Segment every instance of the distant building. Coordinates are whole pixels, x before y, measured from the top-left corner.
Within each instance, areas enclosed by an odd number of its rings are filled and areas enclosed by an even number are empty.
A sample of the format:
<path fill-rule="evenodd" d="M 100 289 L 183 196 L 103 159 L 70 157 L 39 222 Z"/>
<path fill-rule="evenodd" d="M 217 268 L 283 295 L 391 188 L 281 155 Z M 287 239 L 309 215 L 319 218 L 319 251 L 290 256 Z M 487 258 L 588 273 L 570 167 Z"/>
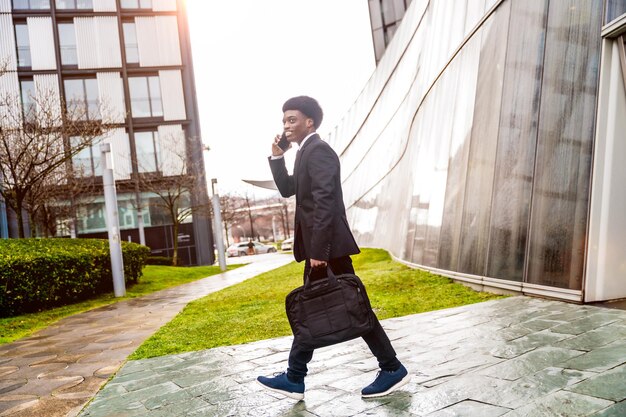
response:
<path fill-rule="evenodd" d="M 164 181 L 178 174 L 176 158 L 186 157 L 191 175 L 198 180 L 195 191 L 189 197 L 189 205 L 196 207 L 208 202 L 204 168 L 187 19 L 183 0 L 0 0 L 0 59 L 8 64 L 6 73 L 0 79 L 0 94 L 20 94 L 25 106 L 30 95 L 53 90 L 63 102 L 80 101 L 87 108 L 96 108 L 98 103 L 106 103 L 109 118 L 118 125 L 102 139 L 113 145 L 120 225 L 123 240 L 139 241 L 137 207 L 142 206 L 146 242 L 156 255 L 171 256 L 174 238 L 180 241 L 179 257 L 187 264 L 211 264 L 214 258 L 210 217 L 206 210 L 196 210 L 179 232 L 179 236 L 173 236 L 167 214 L 154 203 L 157 197 L 141 186 L 139 179 L 147 176 Z M 68 219 L 58 219 L 57 236 L 105 237 L 104 200 L 100 192 L 85 197 L 85 202 L 77 212 L 76 231 L 70 230 Z M 99 145 L 83 151 L 72 160 L 73 166 L 82 168 L 82 175 L 101 181 Z M 0 213 L 0 236 L 14 236 L 15 217 L 9 212 L 7 225 L 5 212 Z M 90 117 L 104 117 L 96 111 Z"/>
<path fill-rule="evenodd" d="M 397 13 L 386 19 L 384 9 L 403 2 L 369 0 L 376 51 L 384 42 L 386 49 L 366 87 L 328 140 L 341 157 L 344 197 L 350 222 L 360 245 L 386 248 L 401 261 L 480 287 L 582 302 L 626 298 L 626 165 L 622 162 L 626 151 L 626 0 L 525 1 L 521 0 L 451 1 L 412 0 L 399 26 Z"/>

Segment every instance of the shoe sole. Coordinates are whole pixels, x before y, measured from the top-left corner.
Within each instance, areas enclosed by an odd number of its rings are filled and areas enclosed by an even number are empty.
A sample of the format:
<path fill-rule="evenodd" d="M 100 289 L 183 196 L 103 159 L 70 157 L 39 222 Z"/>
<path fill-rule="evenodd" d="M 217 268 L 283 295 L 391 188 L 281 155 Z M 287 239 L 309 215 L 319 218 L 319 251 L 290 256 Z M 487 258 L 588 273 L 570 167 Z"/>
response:
<path fill-rule="evenodd" d="M 290 392 L 277 389 L 268 386 L 264 384 L 257 380 L 256 382 L 262 387 L 270 391 L 278 393 L 293 399 L 298 400 L 303 400 L 304 398 L 304 394 L 302 393 Z"/>
<path fill-rule="evenodd" d="M 397 383 L 391 387 L 386 391 L 378 393 L 370 394 L 361 394 L 362 398 L 375 398 L 385 396 L 389 394 L 407 384 L 410 380 L 410 374 L 407 374 L 404 378 Z"/>

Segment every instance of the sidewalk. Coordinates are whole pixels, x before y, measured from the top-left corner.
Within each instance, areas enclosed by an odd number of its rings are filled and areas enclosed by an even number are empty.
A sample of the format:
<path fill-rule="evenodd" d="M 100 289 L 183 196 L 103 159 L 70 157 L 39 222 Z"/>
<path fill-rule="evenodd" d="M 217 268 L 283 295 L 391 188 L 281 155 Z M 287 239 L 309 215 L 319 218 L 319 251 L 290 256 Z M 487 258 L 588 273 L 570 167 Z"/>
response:
<path fill-rule="evenodd" d="M 98 391 L 108 378 L 116 372 L 130 354 L 146 339 L 163 325 L 168 322 L 191 301 L 293 261 L 292 255 L 272 254 L 254 257 L 253 263 L 224 273 L 138 298 L 125 301 L 66 318 L 32 336 L 13 343 L 0 346 L 0 416 L 43 416 L 48 417 L 76 415 L 82 408 Z"/>
<path fill-rule="evenodd" d="M 577 305 L 520 296 L 383 321 L 398 353 L 412 375 L 412 381 L 401 390 L 381 399 L 362 400 L 359 394 L 361 388 L 374 379 L 377 366 L 363 341 L 358 340 L 316 351 L 306 381 L 305 401 L 297 402 L 264 390 L 255 383 L 256 375 L 284 371 L 291 341 L 288 337 L 235 346 L 129 362 L 82 413 L 81 417 L 120 416 L 257 416 L 261 417 L 418 416 L 441 417 L 461 416 L 492 417 L 498 416 L 517 417 L 567 416 L 626 417 L 626 311 Z"/>

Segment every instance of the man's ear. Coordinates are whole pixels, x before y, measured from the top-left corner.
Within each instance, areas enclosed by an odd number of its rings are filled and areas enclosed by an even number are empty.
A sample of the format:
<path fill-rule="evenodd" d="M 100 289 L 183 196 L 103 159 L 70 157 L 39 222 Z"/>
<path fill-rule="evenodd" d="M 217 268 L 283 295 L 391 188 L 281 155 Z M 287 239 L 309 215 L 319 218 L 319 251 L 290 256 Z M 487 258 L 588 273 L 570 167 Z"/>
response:
<path fill-rule="evenodd" d="M 307 128 L 310 128 L 314 126 L 314 123 L 313 119 L 309 118 L 306 119 L 306 124 Z"/>

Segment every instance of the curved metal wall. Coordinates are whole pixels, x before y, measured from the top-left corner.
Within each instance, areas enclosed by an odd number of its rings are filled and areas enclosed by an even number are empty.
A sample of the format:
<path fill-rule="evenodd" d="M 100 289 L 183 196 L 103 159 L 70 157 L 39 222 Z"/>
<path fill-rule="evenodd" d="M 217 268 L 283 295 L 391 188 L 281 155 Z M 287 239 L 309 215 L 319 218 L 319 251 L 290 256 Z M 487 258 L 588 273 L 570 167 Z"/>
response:
<path fill-rule="evenodd" d="M 600 51 L 603 2 L 591 0 L 504 0 L 426 1 L 414 0 L 386 53 L 352 108 L 328 138 L 341 157 L 343 189 L 350 221 L 360 245 L 384 247 L 402 261 L 464 276 L 481 283 L 488 279 L 502 287 L 558 288 L 576 298 L 582 287 L 591 164 Z"/>

